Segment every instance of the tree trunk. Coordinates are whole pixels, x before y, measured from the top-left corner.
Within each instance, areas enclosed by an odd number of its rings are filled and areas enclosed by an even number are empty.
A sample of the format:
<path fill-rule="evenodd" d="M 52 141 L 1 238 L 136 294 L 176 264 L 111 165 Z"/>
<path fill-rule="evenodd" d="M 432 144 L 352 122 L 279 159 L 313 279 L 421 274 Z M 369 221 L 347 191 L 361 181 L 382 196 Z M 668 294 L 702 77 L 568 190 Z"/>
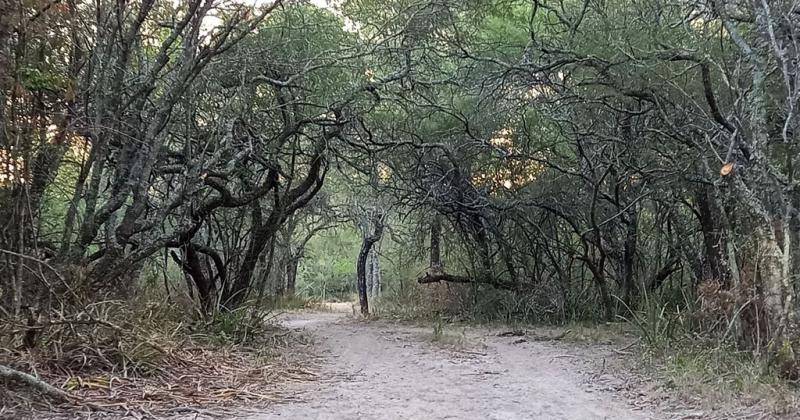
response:
<path fill-rule="evenodd" d="M 444 270 L 441 260 L 441 217 L 437 215 L 433 217 L 430 228 L 430 270 L 435 273 L 442 273 Z"/>
<path fill-rule="evenodd" d="M 8 100 L 8 96 L 14 83 L 11 75 L 16 73 L 13 64 L 11 49 L 9 43 L 12 33 L 13 26 L 11 21 L 12 17 L 16 15 L 14 6 L 17 2 L 9 0 L 0 0 L 0 147 L 5 147 L 8 145 L 6 121 L 6 107 Z"/>
<path fill-rule="evenodd" d="M 779 337 L 784 334 L 787 322 L 786 316 L 791 304 L 789 272 L 789 266 L 790 262 L 785 260 L 785 254 L 781 248 L 774 232 L 771 228 L 759 227 L 755 232 L 758 242 L 759 254 L 759 262 L 758 271 L 763 289 L 764 306 L 767 312 L 770 328 L 769 337 Z M 788 247 L 789 243 L 784 240 L 784 247 Z M 775 223 L 781 226 L 782 223 Z"/>
<path fill-rule="evenodd" d="M 176 253 L 172 252 L 173 259 L 180 265 L 183 270 L 192 280 L 194 286 L 198 293 L 198 297 L 201 307 L 205 313 L 213 312 L 216 301 L 216 295 L 217 289 L 215 276 L 210 268 L 210 264 L 207 264 L 208 269 L 204 269 L 200 256 L 201 254 L 195 245 L 191 243 L 187 243 L 182 248 L 183 259 L 181 259 Z M 217 255 L 214 261 L 219 276 L 224 276 L 224 266 Z M 192 295 L 192 288 L 190 285 L 189 294 Z M 214 251 L 206 250 L 206 254 Z"/>
<path fill-rule="evenodd" d="M 626 212 L 626 216 L 624 222 L 626 226 L 626 235 L 624 243 L 622 259 L 623 277 L 624 301 L 630 310 L 634 309 L 640 292 L 639 285 L 636 280 L 634 263 L 637 250 L 638 220 L 638 214 L 636 206 L 632 205 Z"/>
<path fill-rule="evenodd" d="M 613 303 L 610 292 L 609 293 L 607 282 L 604 274 L 602 274 L 603 270 L 604 269 L 600 268 L 597 273 L 593 273 L 594 280 L 597 285 L 599 290 L 603 308 L 603 316 L 606 321 L 612 321 L 614 317 L 612 309 L 613 307 Z"/>
<path fill-rule="evenodd" d="M 722 214 L 710 187 L 700 190 L 695 193 L 697 205 L 698 216 L 703 237 L 704 253 L 704 257 L 702 263 L 702 276 L 704 277 L 698 280 L 713 280 L 718 281 L 726 288 L 730 288 L 730 273 L 727 267 L 724 256 L 725 247 L 722 223 L 721 222 Z"/>
<path fill-rule="evenodd" d="M 370 266 L 370 274 L 371 278 L 370 282 L 371 286 L 370 290 L 370 294 L 372 298 L 379 298 L 381 291 L 381 277 L 378 252 L 377 248 L 380 244 L 375 244 L 370 253 L 370 258 L 369 262 Z"/>
<path fill-rule="evenodd" d="M 366 287 L 368 298 L 373 298 L 372 294 L 374 278 L 373 271 L 374 245 L 368 252 L 365 264 L 365 269 Z"/>
<path fill-rule="evenodd" d="M 259 262 L 259 258 L 277 230 L 272 216 L 266 222 L 262 223 L 261 207 L 257 201 L 252 202 L 251 217 L 251 221 L 252 225 L 250 235 L 250 241 L 239 266 L 230 288 L 224 291 L 223 300 L 223 305 L 232 308 L 236 307 L 246 300 L 250 291 L 253 275 Z"/>
<path fill-rule="evenodd" d="M 374 244 L 379 241 L 382 236 L 383 228 L 382 216 L 378 215 L 373 219 L 374 227 L 374 233 L 370 235 L 366 235 L 363 239 L 362 244 L 357 261 L 357 287 L 361 312 L 362 315 L 369 316 L 369 308 L 366 269 L 367 260 Z"/>
<path fill-rule="evenodd" d="M 361 314 L 365 316 L 369 315 L 369 309 L 367 288 L 366 269 L 366 262 L 370 249 L 374 242 L 369 242 L 367 237 L 362 243 L 361 251 L 360 250 L 357 262 L 357 289 L 358 291 Z"/>
<path fill-rule="evenodd" d="M 277 256 L 273 257 L 278 264 L 278 266 L 274 273 L 267 273 L 267 277 L 271 276 L 272 280 L 270 283 L 275 296 L 284 296 L 286 292 L 289 265 L 292 257 L 290 249 L 282 247 L 272 253 L 277 253 Z"/>
<path fill-rule="evenodd" d="M 584 262 L 586 267 L 590 270 L 594 281 L 598 289 L 600 295 L 603 312 L 603 316 L 606 321 L 613 321 L 613 303 L 611 295 L 609 291 L 605 271 L 606 255 L 601 249 L 599 252 L 599 258 L 595 259 L 590 256 L 589 249 L 595 246 L 586 242 L 583 255 L 580 259 Z"/>
<path fill-rule="evenodd" d="M 293 255 L 289 260 L 287 264 L 286 271 L 286 296 L 291 297 L 295 296 L 296 282 L 297 272 L 300 260 L 299 256 Z"/>

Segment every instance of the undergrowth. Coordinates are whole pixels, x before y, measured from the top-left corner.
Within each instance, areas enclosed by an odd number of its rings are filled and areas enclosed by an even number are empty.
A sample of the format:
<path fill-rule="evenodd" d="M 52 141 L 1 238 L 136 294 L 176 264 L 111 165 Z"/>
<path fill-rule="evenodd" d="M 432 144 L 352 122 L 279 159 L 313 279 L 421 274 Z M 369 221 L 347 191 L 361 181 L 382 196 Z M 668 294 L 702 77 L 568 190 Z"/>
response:
<path fill-rule="evenodd" d="M 701 409 L 716 410 L 733 407 L 743 407 L 760 406 L 758 411 L 766 410 L 773 415 L 781 415 L 797 411 L 800 407 L 796 386 L 782 378 L 751 353 L 728 346 L 718 346 L 699 340 L 692 341 L 687 339 L 670 346 L 645 347 L 640 354 L 641 367 L 650 372 L 663 387 L 676 394 L 680 400 L 687 401 Z"/>
<path fill-rule="evenodd" d="M 664 387 L 677 394 L 681 400 L 688 401 L 703 409 L 717 410 L 726 407 L 749 407 L 758 405 L 757 411 L 767 410 L 770 415 L 782 415 L 800 410 L 799 394 L 795 383 L 786 380 L 779 370 L 758 353 L 759 349 L 744 345 L 731 335 L 729 326 L 735 324 L 730 318 L 709 324 L 705 322 L 706 314 L 690 300 L 684 297 L 684 305 L 677 305 L 671 301 L 652 296 L 645 299 L 636 310 L 630 310 L 627 316 L 621 316 L 639 337 L 641 344 L 638 354 L 643 368 L 651 372 Z"/>
<path fill-rule="evenodd" d="M 40 315 L 37 320 L 6 319 L 0 325 L 0 364 L 36 376 L 41 380 L 69 392 L 73 403 L 60 406 L 60 410 L 88 409 L 94 411 L 137 410 L 140 406 L 149 413 L 195 404 L 214 405 L 240 399 L 255 400 L 278 398 L 274 392 L 268 389 L 286 365 L 277 358 L 289 348 L 309 344 L 300 336 L 289 333 L 269 323 L 273 311 L 246 305 L 238 310 L 205 315 L 183 308 L 193 308 L 192 302 L 135 300 L 131 302 L 105 301 L 70 309 L 63 308 Z M 52 410 L 48 402 L 14 385 L 0 383 L 0 413 L 14 417 L 39 409 Z M 198 387 L 205 390 L 197 395 Z"/>

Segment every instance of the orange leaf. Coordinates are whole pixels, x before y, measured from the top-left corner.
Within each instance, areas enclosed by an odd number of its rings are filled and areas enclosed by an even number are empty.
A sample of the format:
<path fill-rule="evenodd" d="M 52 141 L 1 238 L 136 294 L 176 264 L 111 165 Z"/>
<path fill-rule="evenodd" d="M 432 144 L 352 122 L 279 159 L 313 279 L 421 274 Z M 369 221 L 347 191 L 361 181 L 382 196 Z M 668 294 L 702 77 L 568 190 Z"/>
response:
<path fill-rule="evenodd" d="M 726 176 L 732 173 L 734 169 L 734 163 L 729 162 L 722 166 L 720 170 L 720 175 L 722 176 Z"/>

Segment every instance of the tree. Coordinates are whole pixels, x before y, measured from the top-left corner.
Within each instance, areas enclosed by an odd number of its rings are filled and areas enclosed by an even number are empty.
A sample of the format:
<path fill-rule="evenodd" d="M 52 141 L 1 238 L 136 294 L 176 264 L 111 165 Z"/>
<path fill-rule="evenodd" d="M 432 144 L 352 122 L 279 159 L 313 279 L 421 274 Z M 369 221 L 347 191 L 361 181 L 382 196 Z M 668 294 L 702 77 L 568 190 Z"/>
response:
<path fill-rule="evenodd" d="M 371 287 L 375 287 L 375 279 L 379 274 L 370 260 L 370 255 L 373 251 L 373 247 L 379 242 L 383 235 L 385 214 L 381 209 L 372 208 L 362 212 L 363 216 L 360 226 L 362 231 L 362 244 L 358 256 L 356 264 L 357 270 L 357 285 L 361 314 L 365 316 L 369 316 L 369 305 L 368 300 L 370 296 L 375 297 Z M 368 268 L 367 263 L 370 262 L 372 266 Z"/>
<path fill-rule="evenodd" d="M 374 31 L 403 16 L 409 29 L 396 51 L 412 58 L 411 85 L 381 92 L 384 105 L 366 118 L 371 148 L 391 168 L 394 196 L 404 205 L 422 212 L 434 211 L 444 217 L 458 234 L 468 269 L 464 276 L 431 272 L 420 278 L 423 283 L 441 281 L 479 283 L 522 292 L 553 283 L 562 291 L 563 308 L 588 279 L 595 286 L 604 318 L 612 319 L 621 311 L 634 311 L 642 296 L 652 293 L 686 270 L 692 281 L 678 286 L 700 295 L 700 284 L 717 283 L 739 295 L 743 305 L 740 314 L 742 340 L 778 343 L 791 324 L 796 250 L 791 246 L 797 219 L 793 169 L 797 158 L 794 124 L 793 14 L 790 2 L 680 2 L 676 3 L 584 2 L 395 2 L 392 15 L 371 14 L 373 1 L 348 2 L 353 11 L 364 13 L 363 24 Z M 767 314 L 770 326 L 758 325 L 759 314 Z"/>
<path fill-rule="evenodd" d="M 571 317 L 613 320 L 635 314 L 657 293 L 669 309 L 685 312 L 698 302 L 727 298 L 734 304 L 708 328 L 758 351 L 794 353 L 797 273 L 800 268 L 800 200 L 794 167 L 798 166 L 796 8 L 789 0 L 724 1 L 446 0 L 347 0 L 334 10 L 286 0 L 253 8 L 232 0 L 147 1 L 138 2 L 82 1 L 0 4 L 0 248 L 0 274 L 12 281 L 0 297 L 2 308 L 20 317 L 26 303 L 81 287 L 91 296 L 129 296 L 144 268 L 159 254 L 172 257 L 204 313 L 236 308 L 270 293 L 293 292 L 304 249 L 317 233 L 341 222 L 341 207 L 361 231 L 362 242 L 356 263 L 357 284 L 364 314 L 382 286 L 380 260 L 391 261 L 380 241 L 390 224 L 414 233 L 418 244 L 430 237 L 428 269 L 416 281 L 463 283 L 477 296 L 491 288 L 504 297 L 530 300 L 538 316 L 561 321 Z M 447 241 L 447 265 L 439 249 Z"/>

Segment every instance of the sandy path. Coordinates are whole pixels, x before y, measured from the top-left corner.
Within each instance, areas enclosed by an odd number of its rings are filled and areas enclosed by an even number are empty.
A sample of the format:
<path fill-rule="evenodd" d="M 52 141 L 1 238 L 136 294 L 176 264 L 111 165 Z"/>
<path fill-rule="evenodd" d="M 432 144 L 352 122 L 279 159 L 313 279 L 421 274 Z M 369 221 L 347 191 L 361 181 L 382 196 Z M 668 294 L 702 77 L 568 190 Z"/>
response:
<path fill-rule="evenodd" d="M 564 350 L 546 342 L 528 342 L 514 344 L 515 338 L 496 337 L 497 331 L 451 331 L 450 339 L 465 340 L 460 350 L 447 349 L 431 342 L 432 330 L 381 322 L 356 322 L 341 313 L 303 313 L 291 315 L 283 321 L 287 327 L 305 330 L 314 336 L 324 354 L 321 377 L 327 378 L 298 390 L 301 401 L 274 406 L 249 420 L 280 419 L 645 419 L 656 418 L 653 414 L 633 410 L 610 394 L 589 390 L 580 376 L 564 357 Z"/>

